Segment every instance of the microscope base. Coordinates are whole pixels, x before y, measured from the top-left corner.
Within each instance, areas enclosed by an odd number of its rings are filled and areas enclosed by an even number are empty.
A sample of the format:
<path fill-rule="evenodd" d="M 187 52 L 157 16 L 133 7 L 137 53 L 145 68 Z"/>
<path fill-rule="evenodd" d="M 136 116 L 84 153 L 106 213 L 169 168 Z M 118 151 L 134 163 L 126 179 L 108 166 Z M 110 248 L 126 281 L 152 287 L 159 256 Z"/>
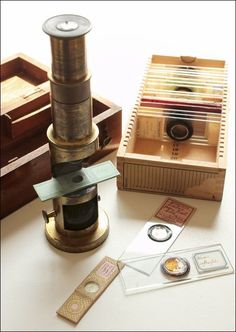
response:
<path fill-rule="evenodd" d="M 109 223 L 107 214 L 101 209 L 99 209 L 99 216 L 98 225 L 96 229 L 86 234 L 82 232 L 78 231 L 78 237 L 74 237 L 66 236 L 58 232 L 55 225 L 55 217 L 50 217 L 45 225 L 45 231 L 46 237 L 50 244 L 60 250 L 67 252 L 77 253 L 84 252 L 91 250 L 101 245 L 106 239 L 109 233 Z"/>

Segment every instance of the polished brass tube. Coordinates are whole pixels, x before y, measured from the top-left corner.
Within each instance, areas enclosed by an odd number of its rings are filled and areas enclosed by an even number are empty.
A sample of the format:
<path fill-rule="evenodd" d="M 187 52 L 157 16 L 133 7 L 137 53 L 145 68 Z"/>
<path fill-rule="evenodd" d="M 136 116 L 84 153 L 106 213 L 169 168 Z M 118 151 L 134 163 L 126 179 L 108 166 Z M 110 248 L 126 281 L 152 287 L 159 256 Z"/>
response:
<path fill-rule="evenodd" d="M 55 136 L 55 133 L 51 124 L 47 131 L 47 135 L 49 142 L 51 157 L 51 161 L 52 165 L 68 162 L 81 160 L 87 158 L 93 154 L 97 151 L 99 145 L 98 138 L 99 131 L 97 126 L 93 122 L 92 126 L 92 130 L 91 135 L 83 139 L 76 141 L 70 141 L 72 142 L 62 140 Z"/>
<path fill-rule="evenodd" d="M 90 76 L 89 74 L 85 77 L 83 81 L 81 81 L 70 83 L 61 83 L 53 79 L 51 73 L 47 75 L 50 81 L 51 92 L 51 96 L 52 94 L 54 100 L 61 103 L 68 104 L 74 104 L 79 103 L 87 99 L 91 96 L 90 85 Z"/>
<path fill-rule="evenodd" d="M 48 76 L 50 81 L 51 89 L 51 98 L 52 126 L 47 133 L 50 145 L 52 167 L 58 163 L 62 163 L 78 161 L 79 165 L 81 160 L 88 157 L 93 154 L 98 146 L 98 131 L 95 138 L 94 123 L 92 126 L 92 100 L 90 88 L 90 76 L 87 67 L 85 35 L 91 28 L 90 22 L 85 18 L 75 15 L 60 15 L 51 18 L 46 21 L 43 26 L 44 31 L 50 36 L 52 59 L 52 69 Z"/>
<path fill-rule="evenodd" d="M 69 141 L 73 141 L 77 140 L 82 139 L 90 135 L 92 131 L 92 108 L 91 104 L 92 102 L 90 97 L 82 102 L 75 104 L 65 104 L 59 103 L 53 99 L 51 101 L 52 113 L 53 125 L 54 129 L 55 137 L 61 138 L 62 140 Z"/>
<path fill-rule="evenodd" d="M 76 38 L 63 39 L 52 37 L 50 38 L 51 42 L 52 60 L 52 74 L 54 79 L 61 83 L 74 82 L 80 81 L 84 79 L 88 73 L 87 68 L 86 49 L 85 40 L 85 36 L 80 36 L 82 37 Z"/>

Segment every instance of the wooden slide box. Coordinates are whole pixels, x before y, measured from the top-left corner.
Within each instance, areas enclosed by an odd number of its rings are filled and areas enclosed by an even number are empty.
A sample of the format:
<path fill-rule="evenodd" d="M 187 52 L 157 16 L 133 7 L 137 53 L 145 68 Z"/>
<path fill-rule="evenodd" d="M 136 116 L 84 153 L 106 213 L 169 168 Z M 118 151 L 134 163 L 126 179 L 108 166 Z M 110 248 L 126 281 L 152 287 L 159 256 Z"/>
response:
<path fill-rule="evenodd" d="M 2 90 L 1 107 L 1 219 L 37 197 L 32 185 L 36 183 L 43 181 L 51 177 L 49 150 L 47 140 L 46 131 L 51 122 L 50 95 L 50 89 L 47 74 L 48 68 L 29 57 L 23 54 L 18 54 L 4 60 L 1 65 L 1 86 Z M 93 94 L 93 121 L 98 125 L 99 131 L 99 150 L 91 157 L 89 162 L 92 163 L 110 153 L 118 148 L 121 137 L 121 108 L 113 103 L 97 95 Z"/>
<path fill-rule="evenodd" d="M 137 102 L 131 113 L 127 128 L 120 144 L 117 155 L 117 167 L 121 175 L 117 180 L 118 189 L 180 196 L 218 201 L 222 199 L 226 169 L 226 144 L 227 122 L 227 95 L 225 61 L 181 57 L 159 56 L 153 55 L 148 64 Z M 185 70 L 191 70 L 190 76 L 186 79 L 188 72 L 184 72 L 180 82 L 194 82 L 198 80 L 198 88 L 203 84 L 203 90 L 188 94 L 183 88 L 181 93 L 187 95 L 185 103 L 189 103 L 190 96 L 204 96 L 200 102 L 206 104 L 190 107 L 197 107 L 195 114 L 197 119 L 193 118 L 193 136 L 189 139 L 181 142 L 171 139 L 167 134 L 167 122 L 171 116 L 173 97 L 179 89 L 174 86 L 171 92 L 171 84 L 177 80 L 174 71 L 180 76 Z M 216 78 L 220 81 L 214 86 L 220 89 L 221 96 L 219 100 L 208 101 L 205 97 L 214 96 L 213 91 L 205 91 L 204 84 Z M 200 84 L 201 73 L 210 77 L 205 77 Z M 199 112 L 205 107 L 209 110 L 204 113 Z M 169 106 L 165 106 L 166 98 Z M 210 83 L 207 89 L 212 88 Z M 178 121 L 179 115 L 175 115 Z M 194 99 L 190 102 L 194 103 Z M 174 112 L 177 112 L 175 107 Z"/>

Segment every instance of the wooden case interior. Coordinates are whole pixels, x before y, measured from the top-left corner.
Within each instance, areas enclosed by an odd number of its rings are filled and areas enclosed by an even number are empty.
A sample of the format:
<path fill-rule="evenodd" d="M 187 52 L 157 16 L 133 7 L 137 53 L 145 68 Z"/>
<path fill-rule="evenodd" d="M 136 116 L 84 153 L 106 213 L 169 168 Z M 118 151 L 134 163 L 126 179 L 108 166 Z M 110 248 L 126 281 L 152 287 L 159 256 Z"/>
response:
<path fill-rule="evenodd" d="M 47 67 L 43 65 L 23 54 L 18 54 L 4 60 L 1 64 L 1 128 L 6 137 L 3 144 L 8 144 L 13 139 L 17 139 L 24 135 L 41 131 L 44 126 L 49 123 L 50 119 L 49 100 L 49 88 L 50 90 L 47 74 Z"/>

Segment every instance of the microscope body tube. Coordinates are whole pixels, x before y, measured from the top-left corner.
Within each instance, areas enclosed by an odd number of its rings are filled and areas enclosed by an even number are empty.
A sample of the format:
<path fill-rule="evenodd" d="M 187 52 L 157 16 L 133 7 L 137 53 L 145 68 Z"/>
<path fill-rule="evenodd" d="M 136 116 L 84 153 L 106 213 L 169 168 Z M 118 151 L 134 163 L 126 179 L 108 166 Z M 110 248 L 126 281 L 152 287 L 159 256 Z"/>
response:
<path fill-rule="evenodd" d="M 92 101 L 90 89 L 90 77 L 88 74 L 86 58 L 85 40 L 85 36 L 78 36 L 80 37 L 65 39 L 66 38 L 51 37 L 52 61 L 52 71 L 50 76 L 51 94 L 51 104 L 54 134 L 56 138 L 69 142 L 80 140 L 90 136 L 92 132 Z"/>
<path fill-rule="evenodd" d="M 93 127 L 97 125 L 92 124 L 92 100 L 90 88 L 90 74 L 87 67 L 86 44 L 85 36 L 91 29 L 91 24 L 86 18 L 75 15 L 61 15 L 50 18 L 43 24 L 43 29 L 50 37 L 51 50 L 52 60 L 51 71 L 48 76 L 50 81 L 51 94 L 52 127 L 47 132 L 50 147 L 52 170 L 53 171 L 55 167 L 59 169 L 59 163 L 69 163 L 78 161 L 79 166 L 81 160 L 88 157 L 94 153 L 98 147 L 98 131 Z M 52 173 L 55 176 L 59 175 Z"/>

